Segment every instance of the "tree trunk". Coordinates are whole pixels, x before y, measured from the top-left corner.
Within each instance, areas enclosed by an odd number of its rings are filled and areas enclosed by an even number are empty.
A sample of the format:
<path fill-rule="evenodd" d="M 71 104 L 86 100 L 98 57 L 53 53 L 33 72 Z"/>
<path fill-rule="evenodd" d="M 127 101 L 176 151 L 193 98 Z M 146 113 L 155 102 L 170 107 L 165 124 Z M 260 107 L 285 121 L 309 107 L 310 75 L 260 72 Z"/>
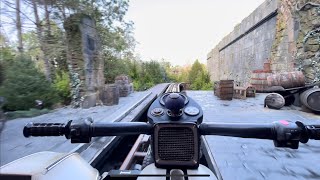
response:
<path fill-rule="evenodd" d="M 21 23 L 20 10 L 20 0 L 16 0 L 16 26 L 17 30 L 18 44 L 18 50 L 21 54 L 23 52 L 23 48 L 22 33 L 22 27 Z"/>
<path fill-rule="evenodd" d="M 50 14 L 48 10 L 48 1 L 45 0 L 44 2 L 45 12 L 45 18 L 47 26 L 47 35 L 50 36 L 51 34 L 51 25 L 49 16 Z"/>
<path fill-rule="evenodd" d="M 33 8 L 36 22 L 37 36 L 41 47 L 42 53 L 43 51 L 43 56 L 45 68 L 45 74 L 46 78 L 50 83 L 51 81 L 51 73 L 50 64 L 47 56 L 46 53 L 47 48 L 42 35 L 43 33 L 43 29 L 41 24 L 40 21 L 38 13 L 36 0 L 32 0 Z"/>

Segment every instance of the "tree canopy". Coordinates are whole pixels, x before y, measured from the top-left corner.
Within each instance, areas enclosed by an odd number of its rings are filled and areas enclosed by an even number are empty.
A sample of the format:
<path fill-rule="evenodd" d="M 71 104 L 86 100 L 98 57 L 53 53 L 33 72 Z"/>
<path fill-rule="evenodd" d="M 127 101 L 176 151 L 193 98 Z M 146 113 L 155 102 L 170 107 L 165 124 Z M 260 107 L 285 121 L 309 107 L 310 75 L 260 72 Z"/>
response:
<path fill-rule="evenodd" d="M 3 0 L 1 6 L 2 14 L 5 18 L 1 25 L 10 30 L 17 36 L 9 40 L 6 31 L 0 31 L 0 38 L 1 46 L 0 53 L 1 57 L 0 62 L 0 95 L 7 99 L 4 109 L 9 110 L 24 110 L 34 107 L 34 101 L 38 99 L 44 101 L 48 107 L 57 102 L 68 105 L 70 102 L 70 78 L 69 65 L 67 59 L 68 49 L 65 29 L 63 27 L 63 23 L 73 14 L 79 13 L 88 15 L 96 21 L 96 29 L 101 41 L 101 51 L 103 60 L 105 64 L 104 68 L 105 83 L 113 83 L 116 76 L 124 74 L 129 75 L 134 85 L 134 90 L 144 90 L 153 86 L 159 83 L 168 82 L 182 82 L 191 83 L 191 89 L 211 89 L 211 85 L 207 71 L 203 64 L 196 60 L 192 66 L 173 66 L 165 59 L 142 61 L 136 53 L 135 48 L 136 42 L 133 36 L 133 22 L 129 21 L 124 18 L 127 12 L 129 5 L 127 0 L 98 0 L 94 1 L 74 0 L 18 0 L 14 2 L 7 0 Z"/>

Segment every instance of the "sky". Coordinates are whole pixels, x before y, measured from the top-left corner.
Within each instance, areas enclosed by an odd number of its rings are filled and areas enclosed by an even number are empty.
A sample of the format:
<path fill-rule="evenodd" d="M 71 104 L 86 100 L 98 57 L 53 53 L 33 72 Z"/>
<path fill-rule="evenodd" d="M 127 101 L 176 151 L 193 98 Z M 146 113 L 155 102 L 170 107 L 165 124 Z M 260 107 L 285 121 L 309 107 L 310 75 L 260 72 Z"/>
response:
<path fill-rule="evenodd" d="M 209 51 L 217 45 L 223 37 L 230 33 L 236 25 L 253 12 L 265 0 L 130 0 L 129 7 L 126 18 L 134 22 L 134 36 L 137 42 L 136 51 L 143 60 L 148 60 L 152 59 L 157 60 L 164 59 L 168 61 L 173 65 L 181 65 L 192 64 L 197 58 L 201 63 L 206 63 L 206 57 Z"/>

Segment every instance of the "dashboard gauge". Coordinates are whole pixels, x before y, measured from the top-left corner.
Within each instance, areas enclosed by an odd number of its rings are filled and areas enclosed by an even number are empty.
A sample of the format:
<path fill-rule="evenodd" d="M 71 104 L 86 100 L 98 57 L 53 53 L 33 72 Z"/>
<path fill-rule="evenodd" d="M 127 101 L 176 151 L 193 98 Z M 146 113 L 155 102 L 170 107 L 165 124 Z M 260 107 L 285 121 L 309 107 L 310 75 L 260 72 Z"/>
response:
<path fill-rule="evenodd" d="M 200 111 L 197 107 L 191 106 L 187 107 L 184 109 L 184 111 L 187 115 L 194 116 L 198 115 Z"/>

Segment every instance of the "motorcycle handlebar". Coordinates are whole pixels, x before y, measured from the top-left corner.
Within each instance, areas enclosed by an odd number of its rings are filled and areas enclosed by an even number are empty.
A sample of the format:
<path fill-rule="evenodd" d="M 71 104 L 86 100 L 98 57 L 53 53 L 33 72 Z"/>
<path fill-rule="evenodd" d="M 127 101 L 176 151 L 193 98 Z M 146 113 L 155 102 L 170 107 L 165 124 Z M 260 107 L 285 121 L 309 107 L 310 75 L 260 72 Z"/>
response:
<path fill-rule="evenodd" d="M 92 137 L 111 136 L 139 135 L 140 134 L 150 134 L 153 128 L 151 124 L 142 122 L 132 122 L 110 123 L 93 123 L 93 121 L 90 117 L 86 119 L 84 119 L 77 121 L 70 121 L 66 124 L 62 123 L 29 123 L 24 127 L 23 131 L 24 137 L 37 136 L 61 136 L 65 135 L 67 139 L 71 139 L 71 143 L 89 143 Z"/>
<path fill-rule="evenodd" d="M 310 139 L 320 140 L 320 125 L 305 125 L 298 121 L 294 123 L 286 121 L 279 121 L 274 123 L 264 124 L 226 123 L 202 123 L 199 127 L 199 135 L 215 135 L 239 137 L 245 138 L 268 139 L 274 140 L 275 147 L 290 147 L 296 149 L 298 146 L 299 142 L 305 143 Z M 25 126 L 23 132 L 25 137 L 36 136 L 60 136 L 65 135 L 69 140 L 71 137 L 71 143 L 89 143 L 92 137 L 107 136 L 121 136 L 128 135 L 151 134 L 153 131 L 153 127 L 151 124 L 142 122 L 135 122 L 103 123 L 94 123 L 91 118 L 78 121 L 70 121 L 66 124 L 58 123 L 30 123 Z"/>
<path fill-rule="evenodd" d="M 147 123 L 139 122 L 127 122 L 125 123 L 116 123 L 98 124 L 94 124 L 92 127 L 93 134 L 95 137 L 100 136 L 115 136 L 134 135 L 145 134 L 149 134 L 151 133 L 153 128 L 151 124 Z"/>
<path fill-rule="evenodd" d="M 199 126 L 199 130 L 201 135 L 214 135 L 229 136 L 247 138 L 269 139 L 274 139 L 276 133 L 274 128 L 274 124 L 257 124 L 237 123 L 214 123 L 206 124 L 208 123 L 204 123 Z"/>
<path fill-rule="evenodd" d="M 293 149 L 297 149 L 299 145 L 299 142 L 303 143 L 307 143 L 309 139 L 320 140 L 320 125 L 305 125 L 298 121 L 294 123 L 288 121 L 283 120 L 268 124 L 256 124 L 234 123 L 230 124 L 222 123 L 214 123 L 208 124 L 204 123 L 200 125 L 199 130 L 201 135 L 216 135 L 237 137 L 248 138 L 264 139 L 268 139 L 273 140 L 276 147 L 289 147 Z"/>

